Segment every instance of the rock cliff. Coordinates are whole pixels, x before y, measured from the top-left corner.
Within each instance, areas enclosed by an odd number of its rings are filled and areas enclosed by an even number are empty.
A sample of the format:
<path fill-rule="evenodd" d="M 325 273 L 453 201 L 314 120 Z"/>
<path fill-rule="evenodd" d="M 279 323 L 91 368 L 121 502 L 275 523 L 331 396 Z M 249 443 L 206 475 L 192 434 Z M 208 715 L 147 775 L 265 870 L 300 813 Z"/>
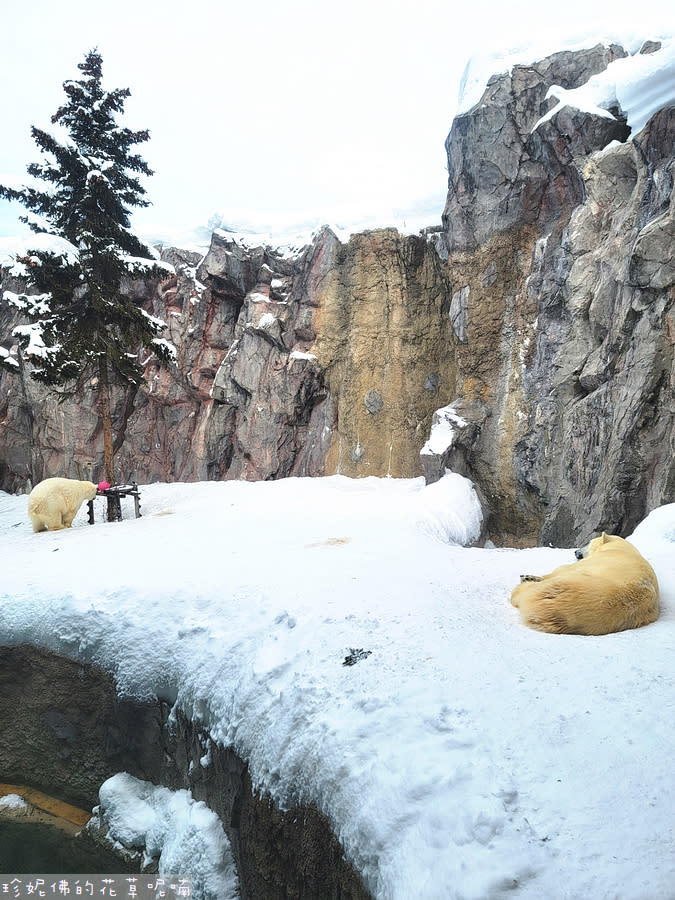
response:
<path fill-rule="evenodd" d="M 451 186 L 444 215 L 444 240 L 457 336 L 458 401 L 479 401 L 480 436 L 465 449 L 466 471 L 479 483 L 491 511 L 489 530 L 499 538 L 518 543 L 519 537 L 536 535 L 539 542 L 561 544 L 584 541 L 599 530 L 628 534 L 648 510 L 675 497 L 673 357 L 675 280 L 672 266 L 674 207 L 672 194 L 675 108 L 663 109 L 628 143 L 626 124 L 563 106 L 545 125 L 532 129 L 548 108 L 546 85 L 565 81 L 573 87 L 623 51 L 599 47 L 581 54 L 558 54 L 533 67 L 519 67 L 491 81 L 479 104 L 455 122 L 447 143 Z"/>
<path fill-rule="evenodd" d="M 118 480 L 260 479 L 327 474 L 436 477 L 448 464 L 473 478 L 487 504 L 489 536 L 500 542 L 573 544 L 601 529 L 626 534 L 652 507 L 675 499 L 673 368 L 675 273 L 672 262 L 675 210 L 672 194 L 675 109 L 663 108 L 634 136 L 618 107 L 613 118 L 560 105 L 546 121 L 537 124 L 556 102 L 546 97 L 551 85 L 574 90 L 626 52 L 618 46 L 599 46 L 583 51 L 558 53 L 531 66 L 518 66 L 491 78 L 479 103 L 455 119 L 447 143 L 449 190 L 441 226 L 422 236 L 403 236 L 392 230 L 368 231 L 342 243 L 326 228 L 293 257 L 268 247 L 244 247 L 225 232 L 216 232 L 205 257 L 170 249 L 162 255 L 177 271 L 173 280 L 131 285 L 150 312 L 164 319 L 179 355 L 176 367 L 162 368 L 149 357 L 145 383 L 114 398 Z M 97 478 L 102 444 L 90 384 L 79 399 L 61 403 L 29 379 L 29 362 L 16 375 L 0 375 L 0 488 L 16 492 L 51 474 Z M 451 406 L 444 423 L 459 422 L 447 454 L 422 455 L 436 409 Z M 0 303 L 0 344 L 9 350 L 15 317 Z M 7 274 L 2 289 L 17 289 Z"/>
<path fill-rule="evenodd" d="M 349 476 L 422 474 L 418 455 L 440 400 L 455 389 L 447 274 L 435 250 L 421 236 L 402 236 L 393 230 L 367 232 L 343 244 L 325 228 L 298 257 L 288 258 L 269 248 L 244 249 L 225 232 L 215 232 L 206 257 L 169 249 L 162 256 L 175 267 L 176 276 L 164 282 L 140 282 L 128 286 L 153 314 L 168 322 L 166 335 L 178 349 L 177 366 L 162 368 L 152 356 L 145 360 L 146 382 L 136 390 L 118 393 L 115 402 L 116 465 L 120 481 L 134 476 L 139 482 L 233 478 L 262 479 L 340 472 Z M 17 375 L 3 375 L 0 405 L 0 483 L 5 490 L 20 490 L 43 477 L 60 472 L 80 477 L 100 471 L 99 421 L 93 406 L 93 384 L 86 385 L 84 396 L 61 402 L 30 379 L 28 362 Z M 5 306 L 0 328 L 7 346 L 16 319 Z M 7 277 L 3 288 L 18 287 Z"/>

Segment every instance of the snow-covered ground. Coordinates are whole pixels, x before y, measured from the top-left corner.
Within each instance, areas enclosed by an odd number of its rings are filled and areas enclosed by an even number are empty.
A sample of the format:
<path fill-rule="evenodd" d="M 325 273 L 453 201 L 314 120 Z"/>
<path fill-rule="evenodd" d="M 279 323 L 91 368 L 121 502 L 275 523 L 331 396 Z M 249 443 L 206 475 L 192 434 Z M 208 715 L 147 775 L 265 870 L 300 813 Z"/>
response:
<path fill-rule="evenodd" d="M 142 698 L 161 696 L 205 724 L 214 740 L 233 747 L 249 763 L 254 782 L 284 807 L 312 801 L 322 810 L 374 896 L 388 900 L 463 898 L 672 900 L 675 881 L 675 799 L 673 795 L 675 592 L 675 504 L 654 511 L 632 536 L 661 579 L 662 611 L 658 622 L 642 629 L 600 637 L 545 635 L 523 628 L 507 597 L 522 573 L 542 573 L 573 558 L 569 549 L 476 549 L 450 543 L 470 539 L 478 526 L 475 498 L 467 482 L 453 475 L 426 489 L 423 480 L 351 479 L 336 477 L 257 483 L 158 484 L 142 487 L 142 518 L 88 527 L 84 508 L 70 531 L 32 534 L 26 513 L 26 497 L 0 493 L 0 642 L 30 642 L 102 665 L 115 674 L 120 690 Z M 353 666 L 342 665 L 353 651 L 364 651 Z"/>

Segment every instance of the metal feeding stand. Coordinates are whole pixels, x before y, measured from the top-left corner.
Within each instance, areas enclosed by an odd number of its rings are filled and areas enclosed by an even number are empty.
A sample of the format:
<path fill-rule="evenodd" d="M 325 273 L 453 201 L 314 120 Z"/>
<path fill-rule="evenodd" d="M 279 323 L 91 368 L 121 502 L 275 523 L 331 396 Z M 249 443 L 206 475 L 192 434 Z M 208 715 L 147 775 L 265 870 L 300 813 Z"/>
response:
<path fill-rule="evenodd" d="M 122 521 L 121 498 L 130 496 L 133 497 L 135 516 L 137 518 L 141 517 L 140 506 L 140 493 L 137 485 L 134 481 L 129 484 L 113 486 L 98 492 L 97 496 L 105 496 L 108 500 L 108 521 Z M 94 525 L 94 503 L 91 499 L 88 503 L 88 521 L 90 525 Z"/>

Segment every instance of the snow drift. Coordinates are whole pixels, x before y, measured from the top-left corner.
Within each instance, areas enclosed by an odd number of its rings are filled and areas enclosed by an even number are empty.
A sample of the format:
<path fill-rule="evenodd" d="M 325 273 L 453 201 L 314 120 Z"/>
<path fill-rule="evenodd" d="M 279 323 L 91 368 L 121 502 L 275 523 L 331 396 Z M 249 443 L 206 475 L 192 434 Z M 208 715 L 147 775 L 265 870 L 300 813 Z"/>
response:
<path fill-rule="evenodd" d="M 507 596 L 521 572 L 540 573 L 572 558 L 569 550 L 466 549 L 447 541 L 475 516 L 470 493 L 448 479 L 445 502 L 431 502 L 433 528 L 422 512 L 429 492 L 422 480 L 353 480 L 338 477 L 257 483 L 156 484 L 142 488 L 143 518 L 89 527 L 82 511 L 72 530 L 33 535 L 25 512 L 26 498 L 0 494 L 2 561 L 0 640 L 8 645 L 27 641 L 102 666 L 115 675 L 120 692 L 142 698 L 161 696 L 207 727 L 213 740 L 232 747 L 248 762 L 255 784 L 284 808 L 312 801 L 324 813 L 375 898 L 452 898 L 620 897 L 624 900 L 664 900 L 671 896 L 675 863 L 672 840 L 673 646 L 675 627 L 675 504 L 654 511 L 631 538 L 658 572 L 662 595 L 662 615 L 652 627 L 597 638 L 539 634 L 521 626 Z M 357 647 L 371 653 L 345 668 L 344 658 Z"/>

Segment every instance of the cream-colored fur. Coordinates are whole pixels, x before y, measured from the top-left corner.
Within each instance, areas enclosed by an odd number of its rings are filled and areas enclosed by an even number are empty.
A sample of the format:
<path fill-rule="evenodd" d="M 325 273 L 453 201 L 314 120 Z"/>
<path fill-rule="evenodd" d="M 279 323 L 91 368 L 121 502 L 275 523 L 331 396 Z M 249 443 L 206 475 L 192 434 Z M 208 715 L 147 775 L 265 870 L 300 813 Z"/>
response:
<path fill-rule="evenodd" d="M 73 520 L 82 503 L 86 500 L 92 500 L 96 496 L 97 487 L 93 482 L 55 477 L 46 479 L 36 485 L 29 496 L 28 509 L 34 532 L 70 528 Z"/>
<path fill-rule="evenodd" d="M 655 621 L 659 614 L 659 592 L 657 578 L 651 566 L 633 545 L 622 538 L 604 534 L 592 540 L 585 551 L 577 551 L 583 557 L 577 562 L 561 566 L 545 576 L 521 576 L 521 583 L 514 588 L 511 595 L 511 603 L 519 609 L 523 623 L 532 628 L 543 632 L 599 635 L 640 627 Z"/>

